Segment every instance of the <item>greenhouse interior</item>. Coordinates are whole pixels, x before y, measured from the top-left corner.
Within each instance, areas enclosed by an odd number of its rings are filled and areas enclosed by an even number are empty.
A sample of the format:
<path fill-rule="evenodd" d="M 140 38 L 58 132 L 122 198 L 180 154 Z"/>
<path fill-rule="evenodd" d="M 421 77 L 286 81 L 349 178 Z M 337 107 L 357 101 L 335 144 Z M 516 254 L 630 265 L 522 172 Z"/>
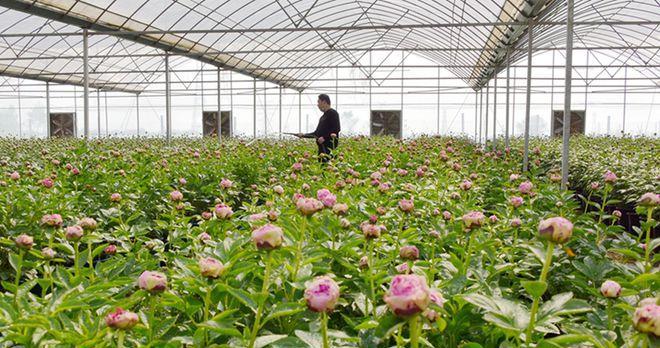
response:
<path fill-rule="evenodd" d="M 660 25 L 660 3 L 655 0 L 274 0 L 1 0 L 0 13 L 0 347 L 245 347 L 249 348 L 410 347 L 564 347 L 660 347 L 660 167 Z"/>

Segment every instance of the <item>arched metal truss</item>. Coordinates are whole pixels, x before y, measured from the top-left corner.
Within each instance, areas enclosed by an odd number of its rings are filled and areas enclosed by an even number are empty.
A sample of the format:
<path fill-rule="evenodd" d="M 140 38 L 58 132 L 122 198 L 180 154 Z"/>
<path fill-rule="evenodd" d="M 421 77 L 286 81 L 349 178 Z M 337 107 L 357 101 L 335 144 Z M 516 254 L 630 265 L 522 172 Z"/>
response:
<path fill-rule="evenodd" d="M 164 64 L 164 51 L 171 53 L 170 67 L 176 67 L 185 56 L 219 67 L 300 91 L 326 71 L 318 66 L 351 65 L 358 68 L 367 79 L 371 79 L 371 66 L 362 67 L 364 55 L 373 50 L 404 50 L 414 52 L 446 68 L 476 91 L 487 84 L 494 74 L 506 66 L 506 53 L 510 51 L 510 64 L 524 60 L 527 54 L 527 31 L 532 27 L 535 51 L 565 48 L 566 1 L 542 0 L 270 0 L 235 1 L 226 0 L 2 0 L 0 10 L 0 75 L 27 78 L 78 85 L 83 81 L 82 28 L 89 29 L 90 88 L 139 93 L 161 78 Z M 609 58 L 603 64 L 631 65 L 658 85 L 660 5 L 654 0 L 587 0 L 576 2 L 574 10 L 574 49 L 593 47 L 613 48 L 601 53 Z"/>

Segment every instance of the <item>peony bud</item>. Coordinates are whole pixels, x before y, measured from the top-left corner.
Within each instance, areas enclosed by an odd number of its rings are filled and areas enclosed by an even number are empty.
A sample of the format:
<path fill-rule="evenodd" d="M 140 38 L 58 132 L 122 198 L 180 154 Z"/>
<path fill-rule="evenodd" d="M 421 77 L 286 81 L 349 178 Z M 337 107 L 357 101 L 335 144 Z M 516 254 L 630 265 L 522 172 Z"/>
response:
<path fill-rule="evenodd" d="M 56 253 L 53 249 L 48 247 L 44 247 L 41 251 L 42 257 L 45 259 L 49 260 L 55 258 L 56 254 Z"/>
<path fill-rule="evenodd" d="M 308 308 L 315 312 L 331 312 L 334 308 L 340 296 L 340 292 L 339 287 L 334 280 L 327 276 L 321 276 L 316 278 L 307 285 L 304 295 Z"/>
<path fill-rule="evenodd" d="M 167 287 L 167 277 L 163 273 L 157 272 L 148 271 L 144 271 L 138 278 L 138 286 L 142 289 L 147 291 L 151 293 L 159 293 L 164 291 Z"/>
<path fill-rule="evenodd" d="M 607 183 L 612 184 L 616 182 L 618 178 L 614 173 L 608 170 L 607 170 L 603 176 L 603 179 L 605 183 Z"/>
<path fill-rule="evenodd" d="M 199 260 L 200 274 L 205 277 L 210 278 L 218 278 L 223 272 L 225 268 L 223 264 L 219 261 L 213 258 L 206 258 Z"/>
<path fill-rule="evenodd" d="M 367 269 L 369 266 L 369 260 L 367 256 L 362 256 L 359 261 L 358 266 L 361 269 Z"/>
<path fill-rule="evenodd" d="M 345 229 L 350 227 L 351 226 L 351 222 L 347 219 L 346 218 L 342 218 L 340 221 L 340 226 Z"/>
<path fill-rule="evenodd" d="M 105 319 L 106 325 L 111 328 L 116 329 L 126 330 L 130 329 L 136 325 L 139 321 L 138 315 L 132 312 L 123 310 L 123 309 L 118 307 L 115 311 L 107 315 Z"/>
<path fill-rule="evenodd" d="M 80 220 L 78 224 L 81 227 L 85 230 L 93 230 L 97 228 L 97 223 L 93 218 L 85 217 Z"/>
<path fill-rule="evenodd" d="M 562 217 L 553 217 L 541 221 L 538 227 L 539 235 L 541 238 L 550 241 L 554 243 L 562 244 L 567 242 L 572 235 L 573 225 L 570 221 Z"/>
<path fill-rule="evenodd" d="M 660 195 L 650 192 L 646 192 L 648 193 L 645 193 L 639 198 L 638 203 L 639 206 L 650 207 L 654 207 L 660 205 Z"/>
<path fill-rule="evenodd" d="M 533 188 L 533 184 L 529 181 L 525 181 L 519 185 L 519 192 L 522 194 L 530 194 Z"/>
<path fill-rule="evenodd" d="M 660 336 L 660 306 L 655 303 L 648 301 L 649 302 L 640 303 L 640 307 L 635 310 L 633 317 L 633 325 L 635 329 L 642 333 L 648 333 L 652 334 L 656 336 Z"/>
<path fill-rule="evenodd" d="M 117 250 L 117 247 L 114 245 L 112 244 L 105 247 L 103 252 L 107 255 L 115 255 Z"/>
<path fill-rule="evenodd" d="M 65 238 L 70 241 L 76 241 L 80 239 L 83 235 L 83 228 L 77 225 L 72 225 L 74 226 L 70 226 L 66 227 L 65 232 Z"/>
<path fill-rule="evenodd" d="M 522 223 L 521 219 L 517 218 L 515 218 L 511 220 L 511 224 L 510 225 L 515 228 L 519 227 L 523 224 Z"/>
<path fill-rule="evenodd" d="M 180 191 L 176 190 L 170 193 L 170 200 L 174 202 L 177 202 L 183 200 L 183 195 Z"/>
<path fill-rule="evenodd" d="M 385 294 L 384 299 L 391 310 L 398 316 L 407 316 L 418 313 L 426 309 L 429 305 L 431 300 L 430 295 L 430 291 L 427 285 L 425 278 L 414 274 L 408 274 L 406 275 L 398 275 L 394 276 L 390 284 L 389 291 Z"/>
<path fill-rule="evenodd" d="M 524 203 L 524 199 L 523 198 L 518 196 L 515 196 L 510 198 L 510 203 L 514 208 L 518 208 L 519 207 Z"/>
<path fill-rule="evenodd" d="M 472 182 L 468 180 L 465 180 L 459 184 L 460 189 L 465 191 L 470 190 L 472 186 Z"/>
<path fill-rule="evenodd" d="M 324 204 L 318 200 L 313 198 L 301 198 L 296 201 L 296 207 L 302 214 L 306 216 L 310 216 L 324 208 Z"/>
<path fill-rule="evenodd" d="M 336 196 L 326 189 L 321 189 L 317 191 L 317 199 L 321 201 L 325 207 L 332 207 L 336 202 Z"/>
<path fill-rule="evenodd" d="M 417 247 L 413 245 L 405 245 L 407 246 L 402 246 L 400 249 L 399 256 L 404 259 L 415 260 L 419 258 L 419 251 Z"/>
<path fill-rule="evenodd" d="M 600 291 L 603 296 L 607 298 L 617 298 L 620 296 L 621 292 L 621 286 L 620 284 L 616 282 L 611 280 L 606 280 L 608 281 L 603 282 L 601 286 Z"/>
<path fill-rule="evenodd" d="M 408 213 L 413 211 L 414 207 L 414 201 L 411 199 L 401 199 L 398 204 L 401 211 L 406 212 Z"/>
<path fill-rule="evenodd" d="M 476 211 L 472 211 L 462 216 L 462 220 L 465 225 L 466 229 L 470 229 L 474 227 L 478 227 L 482 226 L 485 222 L 485 217 L 483 213 Z"/>
<path fill-rule="evenodd" d="M 41 224 L 42 224 L 53 227 L 57 227 L 61 226 L 63 222 L 62 218 L 60 214 L 47 214 L 43 216 L 41 220 Z"/>
<path fill-rule="evenodd" d="M 381 231 L 381 226 L 374 224 L 363 222 L 360 226 L 365 238 L 370 239 L 372 239 L 380 237 Z"/>
<path fill-rule="evenodd" d="M 283 242 L 283 234 L 282 229 L 274 225 L 270 224 L 267 224 L 255 230 L 252 233 L 252 239 L 258 249 L 268 250 L 273 249 L 280 247 Z"/>
<path fill-rule="evenodd" d="M 22 249 L 29 250 L 33 248 L 34 242 L 33 237 L 30 236 L 25 234 L 22 234 L 15 238 L 15 245 L 20 248 Z"/>
<path fill-rule="evenodd" d="M 281 185 L 277 185 L 273 187 L 273 192 L 279 195 L 282 195 L 284 193 L 284 189 Z"/>
<path fill-rule="evenodd" d="M 332 209 L 335 214 L 339 215 L 343 215 L 347 213 L 348 209 L 348 205 L 343 203 L 337 203 L 333 205 Z"/>
<path fill-rule="evenodd" d="M 117 202 L 121 201 L 122 198 L 120 194 L 118 193 L 113 193 L 112 195 L 111 193 L 110 200 L 112 202 Z"/>
<path fill-rule="evenodd" d="M 233 211 L 232 208 L 222 203 L 220 203 L 215 206 L 215 213 L 217 218 L 220 219 L 228 219 L 233 215 Z"/>
<path fill-rule="evenodd" d="M 233 183 L 231 180 L 224 178 L 223 178 L 220 183 L 220 187 L 223 189 L 228 189 L 232 187 Z"/>

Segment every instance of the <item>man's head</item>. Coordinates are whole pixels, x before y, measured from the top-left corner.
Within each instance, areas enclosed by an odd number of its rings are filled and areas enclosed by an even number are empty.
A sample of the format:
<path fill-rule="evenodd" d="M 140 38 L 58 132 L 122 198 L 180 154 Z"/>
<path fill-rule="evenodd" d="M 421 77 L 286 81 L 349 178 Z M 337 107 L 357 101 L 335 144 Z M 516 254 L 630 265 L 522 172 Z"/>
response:
<path fill-rule="evenodd" d="M 320 110 L 324 112 L 329 109 L 330 109 L 331 105 L 330 97 L 328 95 L 324 94 L 320 94 L 318 97 L 317 105 L 319 109 Z"/>

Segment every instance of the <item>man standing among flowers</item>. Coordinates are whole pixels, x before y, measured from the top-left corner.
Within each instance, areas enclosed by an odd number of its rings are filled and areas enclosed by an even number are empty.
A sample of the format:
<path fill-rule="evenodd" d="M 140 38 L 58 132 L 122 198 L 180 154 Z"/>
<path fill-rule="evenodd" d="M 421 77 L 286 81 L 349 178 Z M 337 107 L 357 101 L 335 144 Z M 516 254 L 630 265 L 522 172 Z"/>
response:
<path fill-rule="evenodd" d="M 338 146 L 338 137 L 340 130 L 340 122 L 338 112 L 332 108 L 329 96 L 325 94 L 320 94 L 318 97 L 317 105 L 319 109 L 323 114 L 320 118 L 316 130 L 313 132 L 304 134 L 302 133 L 295 134 L 300 138 L 315 138 L 317 143 L 319 159 L 319 161 L 325 163 L 332 157 L 331 151 Z"/>

